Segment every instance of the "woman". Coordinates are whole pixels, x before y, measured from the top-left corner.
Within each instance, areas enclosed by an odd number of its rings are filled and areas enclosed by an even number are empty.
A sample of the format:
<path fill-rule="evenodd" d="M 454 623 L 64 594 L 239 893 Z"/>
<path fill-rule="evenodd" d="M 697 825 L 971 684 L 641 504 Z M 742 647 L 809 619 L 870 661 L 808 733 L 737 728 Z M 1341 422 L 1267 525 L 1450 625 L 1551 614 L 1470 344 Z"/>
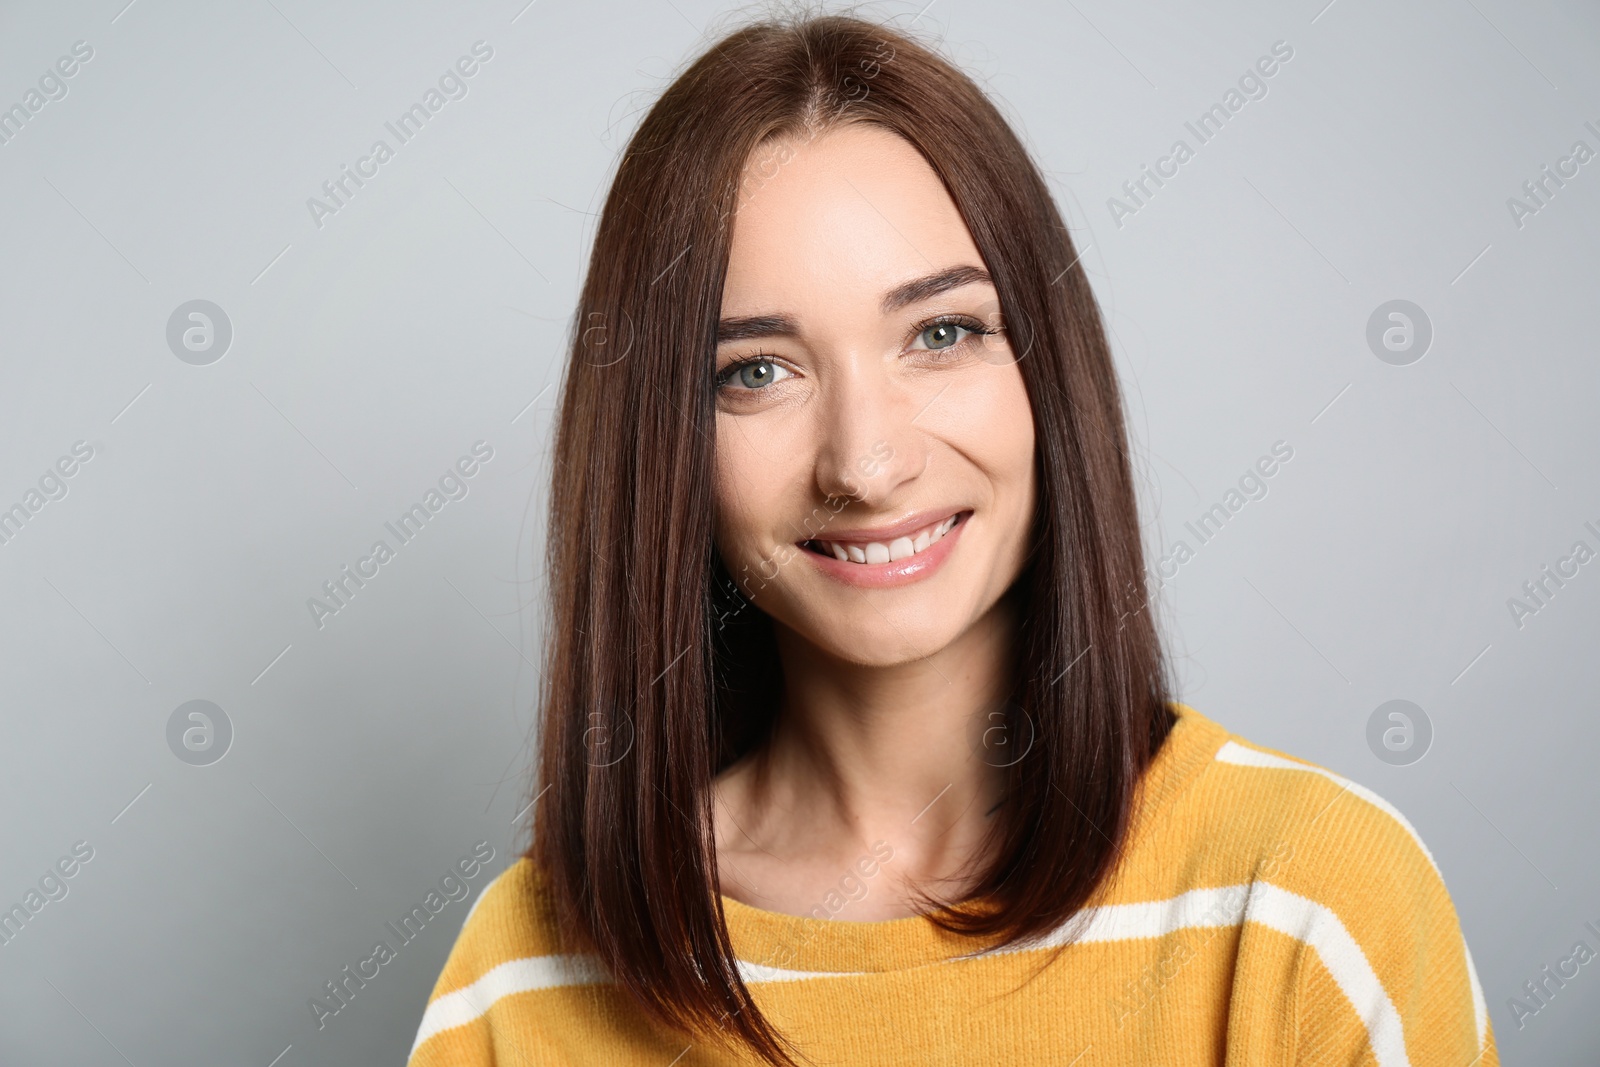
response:
<path fill-rule="evenodd" d="M 767 22 L 734 32 L 684 71 L 647 115 L 624 155 L 598 227 L 559 409 L 547 547 L 551 604 L 534 843 L 476 902 L 428 1003 L 411 1064 L 678 1063 L 1498 1063 L 1482 997 L 1444 882 L 1409 824 L 1375 795 L 1318 767 L 1245 742 L 1173 699 L 1150 611 L 1118 389 L 1095 302 L 1044 182 L 1013 132 L 973 82 L 918 42 L 874 24 L 836 16 Z"/>

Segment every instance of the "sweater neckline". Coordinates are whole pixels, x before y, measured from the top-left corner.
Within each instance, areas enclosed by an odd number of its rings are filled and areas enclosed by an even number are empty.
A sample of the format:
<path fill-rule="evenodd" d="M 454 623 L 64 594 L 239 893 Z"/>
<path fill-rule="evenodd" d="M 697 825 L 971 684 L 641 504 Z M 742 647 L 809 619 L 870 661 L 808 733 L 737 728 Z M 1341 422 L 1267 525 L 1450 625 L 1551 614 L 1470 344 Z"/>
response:
<path fill-rule="evenodd" d="M 992 946 L 993 942 L 944 931 L 927 914 L 867 922 L 799 916 L 757 908 L 723 894 L 720 901 L 735 956 L 767 977 L 782 978 L 784 972 L 845 974 L 902 970 L 943 961 Z M 1126 852 L 1130 852 L 1151 826 L 1161 823 L 1159 817 L 1211 762 L 1228 736 L 1226 729 L 1187 705 L 1173 701 L 1176 723 L 1142 777 L 1137 793 Z"/>

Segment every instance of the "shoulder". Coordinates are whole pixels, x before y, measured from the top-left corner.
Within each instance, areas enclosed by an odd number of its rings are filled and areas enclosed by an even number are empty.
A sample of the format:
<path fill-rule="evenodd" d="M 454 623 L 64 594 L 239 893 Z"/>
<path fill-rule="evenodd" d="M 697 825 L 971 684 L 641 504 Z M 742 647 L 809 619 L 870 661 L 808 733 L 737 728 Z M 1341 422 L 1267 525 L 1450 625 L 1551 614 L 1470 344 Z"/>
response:
<path fill-rule="evenodd" d="M 1241 919 L 1309 952 L 1299 979 L 1307 990 L 1336 988 L 1376 1026 L 1369 1035 L 1374 1049 L 1415 1038 L 1413 1018 L 1437 1019 L 1426 1026 L 1454 1032 L 1464 1048 L 1480 1052 L 1488 1038 L 1487 1007 L 1441 869 L 1415 826 L 1393 803 L 1363 784 L 1312 761 L 1250 741 L 1220 727 L 1210 732 L 1212 759 L 1167 816 L 1174 825 L 1187 825 L 1193 850 L 1219 844 L 1225 857 L 1211 862 L 1231 869 L 1223 879 L 1241 886 Z M 1314 1032 L 1327 998 L 1308 995 L 1302 1001 L 1302 1037 Z"/>
<path fill-rule="evenodd" d="M 1396 806 L 1367 786 L 1308 759 L 1253 742 L 1203 716 L 1192 708 L 1180 706 L 1181 716 L 1204 722 L 1210 758 L 1169 814 L 1175 823 L 1189 825 L 1198 842 L 1233 843 L 1246 850 L 1278 856 L 1285 875 L 1296 867 L 1308 878 L 1326 886 L 1329 877 L 1371 878 L 1379 870 L 1390 879 L 1439 878 L 1438 864 L 1414 825 Z"/>
<path fill-rule="evenodd" d="M 527 857 L 519 857 L 484 886 L 470 906 L 463 920 L 453 951 L 458 954 L 467 944 L 478 950 L 491 949 L 503 943 L 508 948 L 526 948 L 539 940 L 538 904 L 543 891 L 537 871 Z"/>
<path fill-rule="evenodd" d="M 593 957 L 565 953 L 550 894 L 538 867 L 526 856 L 519 858 L 485 887 L 470 909 L 429 998 L 412 1050 L 411 1064 L 479 1062 L 478 1049 L 489 1047 L 492 1017 L 504 1003 L 519 995 L 599 983 L 605 979 Z"/>

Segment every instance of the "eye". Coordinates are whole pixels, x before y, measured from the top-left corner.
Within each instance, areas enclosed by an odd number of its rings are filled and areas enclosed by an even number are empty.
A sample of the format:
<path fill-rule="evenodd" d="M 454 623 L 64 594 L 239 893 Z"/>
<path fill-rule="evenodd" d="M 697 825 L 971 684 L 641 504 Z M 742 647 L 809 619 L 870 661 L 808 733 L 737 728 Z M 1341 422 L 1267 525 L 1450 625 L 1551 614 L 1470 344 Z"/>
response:
<path fill-rule="evenodd" d="M 716 376 L 716 384 L 719 389 L 726 388 L 737 382 L 736 391 L 754 391 L 766 388 L 775 382 L 791 377 L 791 372 L 770 358 L 758 356 L 729 364 Z"/>
<path fill-rule="evenodd" d="M 1000 332 L 997 328 L 988 327 L 980 321 L 963 316 L 947 316 L 924 324 L 913 339 L 924 343 L 911 346 L 919 350 L 941 351 L 953 348 L 972 335 L 988 335 Z"/>
<path fill-rule="evenodd" d="M 936 350 L 953 346 L 961 340 L 957 332 L 966 332 L 964 328 L 954 323 L 946 322 L 932 325 L 926 328 L 917 335 L 926 342 L 925 347 Z"/>

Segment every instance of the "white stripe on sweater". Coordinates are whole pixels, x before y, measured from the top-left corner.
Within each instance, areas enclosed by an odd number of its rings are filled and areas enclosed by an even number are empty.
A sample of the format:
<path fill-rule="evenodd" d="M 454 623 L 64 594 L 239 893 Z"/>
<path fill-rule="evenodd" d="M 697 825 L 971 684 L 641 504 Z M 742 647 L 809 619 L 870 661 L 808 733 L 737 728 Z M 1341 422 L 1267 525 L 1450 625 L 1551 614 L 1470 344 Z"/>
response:
<path fill-rule="evenodd" d="M 1162 900 L 1106 905 L 1083 909 L 1073 918 L 1042 937 L 1016 944 L 956 957 L 951 962 L 1055 947 L 1063 944 L 1106 942 L 1162 937 L 1181 929 L 1211 927 L 1236 926 L 1242 921 L 1250 884 L 1237 884 L 1223 887 L 1195 889 Z"/>
<path fill-rule="evenodd" d="M 412 1054 L 429 1038 L 442 1031 L 470 1023 L 483 1016 L 501 998 L 526 992 L 568 985 L 595 984 L 606 981 L 607 977 L 593 957 L 574 955 L 547 955 L 516 959 L 500 964 L 469 985 L 438 998 L 428 1005 L 412 1048 Z"/>
<path fill-rule="evenodd" d="M 1331 910 L 1311 900 L 1267 883 L 1257 883 L 1244 919 L 1272 928 L 1311 946 L 1366 1026 L 1369 1046 L 1379 1067 L 1409 1067 L 1401 1017 L 1356 940 Z"/>
<path fill-rule="evenodd" d="M 956 960 L 1040 949 L 1067 942 L 1084 943 L 1155 939 L 1182 929 L 1236 926 L 1254 920 L 1314 947 L 1367 1026 L 1371 1046 L 1381 1067 L 1409 1067 L 1400 1033 L 1399 1017 L 1360 948 L 1336 916 L 1325 907 L 1269 884 L 1257 882 L 1194 890 L 1163 900 L 1109 905 L 1086 909 L 1067 926 L 1044 938 Z M 599 984 L 608 980 L 597 959 L 583 955 L 550 955 L 518 959 L 499 965 L 470 985 L 438 998 L 427 1007 L 411 1052 L 436 1033 L 476 1021 L 503 997 L 573 984 Z M 749 983 L 861 976 L 864 972 L 820 972 L 785 969 L 739 960 L 740 974 Z"/>
<path fill-rule="evenodd" d="M 1184 928 L 1236 925 L 1252 921 L 1285 934 L 1313 948 L 1366 1027 L 1369 1045 L 1380 1067 L 1409 1067 L 1400 1016 L 1362 949 L 1334 912 L 1321 904 L 1263 881 L 1193 890 L 1167 900 L 1103 906 L 1088 910 L 1091 917 L 1080 938 L 1073 939 L 1066 927 L 1036 942 L 999 949 L 1001 953 L 1048 947 L 1074 940 L 1080 943 L 1162 937 Z"/>
<path fill-rule="evenodd" d="M 1400 1017 L 1362 949 L 1335 914 L 1322 905 L 1262 881 L 1214 888 L 1192 890 L 1164 900 L 1111 905 L 1087 909 L 1047 937 L 998 950 L 1004 953 L 1046 948 L 1065 943 L 1107 942 L 1162 937 L 1180 929 L 1233 926 L 1249 920 L 1273 928 L 1313 947 L 1366 1026 L 1370 1046 L 1380 1067 L 1409 1067 Z M 469 986 L 440 997 L 427 1007 L 411 1052 L 433 1035 L 480 1019 L 501 997 L 571 984 L 590 984 L 608 981 L 596 958 L 582 955 L 549 955 L 515 960 L 499 965 Z M 1437 873 L 1438 865 L 1412 824 L 1391 804 L 1365 787 L 1322 768 L 1252 749 L 1229 739 L 1216 754 L 1215 760 L 1236 765 L 1302 771 L 1322 776 L 1390 815 L 1410 836 Z M 862 972 L 817 972 L 792 970 L 739 960 L 740 976 L 748 983 L 856 976 Z M 1481 1053 L 1486 1037 L 1488 1015 L 1481 987 L 1463 939 Z M 981 958 L 995 953 L 983 952 L 957 959 Z M 490 888 L 486 886 L 473 906 L 474 911 Z"/>
<path fill-rule="evenodd" d="M 1243 746 L 1230 739 L 1216 753 L 1216 761 L 1239 765 L 1293 770 L 1319 775 L 1337 784 L 1388 814 L 1402 826 L 1438 873 L 1439 869 L 1432 855 L 1411 823 L 1389 802 L 1365 787 L 1321 767 L 1306 764 Z"/>
<path fill-rule="evenodd" d="M 1442 874 L 1433 856 L 1412 824 L 1389 802 L 1365 787 L 1325 769 L 1254 749 L 1229 740 L 1221 746 L 1215 757 L 1217 761 L 1238 765 L 1292 770 L 1317 774 L 1337 784 L 1388 814 L 1407 832 L 1441 878 Z M 1462 944 L 1472 996 L 1479 1049 L 1481 1054 L 1486 1043 L 1489 1018 L 1485 998 L 1463 934 Z"/>

